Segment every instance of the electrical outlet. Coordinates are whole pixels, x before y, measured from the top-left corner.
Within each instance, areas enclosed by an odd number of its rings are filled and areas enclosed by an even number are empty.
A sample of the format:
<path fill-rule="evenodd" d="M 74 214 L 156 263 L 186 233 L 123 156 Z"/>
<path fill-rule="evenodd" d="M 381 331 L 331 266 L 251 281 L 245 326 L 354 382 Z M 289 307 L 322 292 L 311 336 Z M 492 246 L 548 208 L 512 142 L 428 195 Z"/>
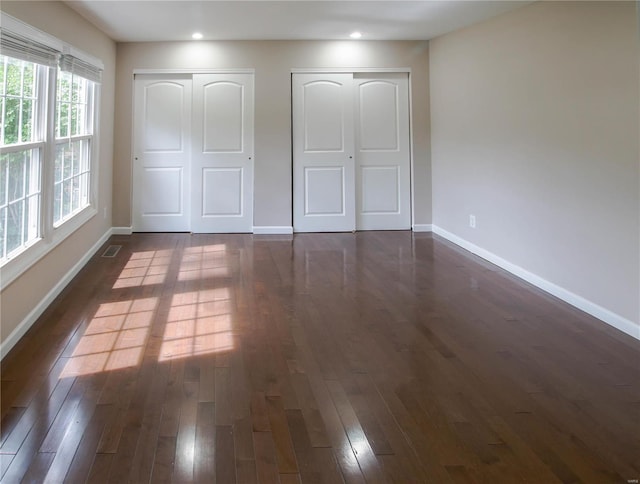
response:
<path fill-rule="evenodd" d="M 469 226 L 472 228 L 476 228 L 476 219 L 475 215 L 471 214 L 469 216 Z"/>

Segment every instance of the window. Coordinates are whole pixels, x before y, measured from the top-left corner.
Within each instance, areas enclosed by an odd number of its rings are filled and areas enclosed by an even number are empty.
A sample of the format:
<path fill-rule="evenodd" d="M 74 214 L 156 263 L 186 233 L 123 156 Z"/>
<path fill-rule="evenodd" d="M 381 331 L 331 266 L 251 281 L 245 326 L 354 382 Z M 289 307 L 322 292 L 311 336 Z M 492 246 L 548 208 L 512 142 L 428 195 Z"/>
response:
<path fill-rule="evenodd" d="M 0 260 L 3 260 L 24 248 L 40 237 L 41 177 L 41 160 L 43 156 L 44 142 L 41 106 L 44 98 L 41 85 L 42 76 L 46 74 L 46 69 L 34 63 L 0 55 L 0 107 L 2 122 L 0 135 L 2 150 L 0 157 Z"/>
<path fill-rule="evenodd" d="M 90 203 L 90 165 L 92 130 L 92 116 L 93 82 L 72 73 L 59 70 L 57 82 L 56 131 L 56 148 L 54 176 L 54 226 L 57 226 Z"/>
<path fill-rule="evenodd" d="M 76 230 L 98 211 L 92 206 L 95 162 L 93 154 L 96 146 L 94 123 L 102 65 L 98 60 L 5 14 L 0 11 L 0 116 L 2 122 L 0 128 L 0 266 L 2 273 L 0 284 L 3 288 L 61 241 Z"/>

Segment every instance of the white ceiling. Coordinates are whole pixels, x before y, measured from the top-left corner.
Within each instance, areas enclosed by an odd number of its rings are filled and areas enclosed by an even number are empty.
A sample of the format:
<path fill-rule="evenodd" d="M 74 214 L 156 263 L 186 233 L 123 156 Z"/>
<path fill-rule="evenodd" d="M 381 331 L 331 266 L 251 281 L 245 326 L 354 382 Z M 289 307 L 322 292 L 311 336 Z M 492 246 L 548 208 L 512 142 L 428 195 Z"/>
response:
<path fill-rule="evenodd" d="M 207 0 L 69 0 L 67 4 L 115 40 L 120 42 L 190 40 L 194 31 L 202 31 L 205 40 L 347 39 L 350 33 L 356 30 L 363 32 L 363 40 L 410 40 L 429 39 L 503 13 L 531 2 L 519 0 L 503 1 L 463 0 L 366 1 L 362 0 L 340 1 L 323 0 L 255 1 L 235 0 L 229 1 Z"/>

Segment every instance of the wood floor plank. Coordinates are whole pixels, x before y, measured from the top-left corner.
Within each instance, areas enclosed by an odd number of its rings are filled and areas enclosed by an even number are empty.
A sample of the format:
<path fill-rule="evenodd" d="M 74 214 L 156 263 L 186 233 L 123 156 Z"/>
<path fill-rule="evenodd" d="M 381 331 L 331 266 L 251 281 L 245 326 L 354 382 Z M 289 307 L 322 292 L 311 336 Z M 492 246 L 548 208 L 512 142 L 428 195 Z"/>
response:
<path fill-rule="evenodd" d="M 82 394 L 79 398 L 77 405 L 73 405 L 73 411 L 70 422 L 66 426 L 66 431 L 60 442 L 56 444 L 54 439 L 50 443 L 51 447 L 56 449 L 54 458 L 46 474 L 44 482 L 57 483 L 63 482 L 70 468 L 81 442 L 84 438 L 86 429 L 93 417 L 102 388 L 106 379 L 106 375 L 100 374 L 87 378 L 83 378 Z M 45 448 L 46 438 L 41 448 Z M 68 396 L 72 395 L 73 387 Z M 78 383 L 77 378 L 74 386 Z"/>
<path fill-rule="evenodd" d="M 199 394 L 199 402 L 208 402 L 215 403 L 215 365 L 211 362 L 209 358 L 202 358 L 198 361 L 200 362 L 199 378 L 200 386 L 198 394 Z"/>
<path fill-rule="evenodd" d="M 377 458 L 370 445 L 368 440 L 348 399 L 339 381 L 327 381 L 326 383 L 337 411 L 355 455 L 361 470 L 367 482 L 388 482 Z"/>
<path fill-rule="evenodd" d="M 198 482 L 216 482 L 216 468 L 218 451 L 216 443 L 217 438 L 215 420 L 215 403 L 211 402 L 199 402 L 197 408 L 197 414 L 195 444 L 194 479 Z"/>
<path fill-rule="evenodd" d="M 232 390 L 232 386 L 230 378 L 230 372 L 228 367 L 215 368 L 215 421 L 216 425 L 221 425 L 228 426 L 232 424 L 233 415 L 232 400 L 231 394 Z"/>
<path fill-rule="evenodd" d="M 2 479 L 15 456 L 15 454 L 0 454 L 0 479 Z"/>
<path fill-rule="evenodd" d="M 382 455 L 396 455 L 396 461 L 402 461 L 402 472 L 413 479 L 427 481 L 429 475 L 426 471 L 415 446 L 399 422 L 400 417 L 393 413 L 371 379 L 368 375 L 356 375 L 354 381 L 360 389 L 370 411 L 374 414 L 386 441 L 393 454 L 379 454 Z M 366 427 L 362 427 L 367 433 Z"/>
<path fill-rule="evenodd" d="M 38 452 L 51 453 L 55 453 L 59 447 L 68 430 L 71 420 L 75 416 L 76 410 L 82 398 L 89 383 L 87 379 L 77 378 L 74 382 L 65 400 L 49 430 Z"/>
<path fill-rule="evenodd" d="M 255 457 L 257 477 L 259 483 L 279 483 L 279 474 L 276 459 L 276 453 L 273 438 L 270 432 L 253 432 L 253 436 Z"/>
<path fill-rule="evenodd" d="M 87 481 L 88 483 L 99 482 L 104 482 L 109 474 L 110 469 L 113 461 L 114 454 L 110 454 L 96 453 L 95 457 L 92 463 L 90 472 Z"/>
<path fill-rule="evenodd" d="M 13 430 L 21 419 L 26 409 L 23 407 L 10 407 L 5 415 L 0 422 L 0 450 L 8 436 L 12 434 Z"/>
<path fill-rule="evenodd" d="M 254 460 L 236 460 L 236 475 L 238 483 L 254 484 L 258 483 L 258 479 L 256 465 Z"/>
<path fill-rule="evenodd" d="M 289 238 L 235 234 L 137 234 L 113 237 L 107 242 L 123 246 L 115 259 L 94 256 L 2 361 L 0 380 L 0 481 L 9 483 L 28 482 L 278 483 L 327 484 L 377 482 L 407 483 L 590 482 L 631 482 L 640 475 L 640 343 L 436 236 L 402 231 L 331 234 L 296 234 Z"/>
<path fill-rule="evenodd" d="M 351 406 L 371 448 L 375 455 L 391 455 L 395 453 L 385 435 L 373 411 L 374 406 L 372 401 L 379 397 L 375 392 L 369 391 L 365 394 L 363 390 L 358 383 L 357 376 L 342 380 L 342 390 Z"/>
<path fill-rule="evenodd" d="M 129 480 L 136 482 L 147 482 L 150 478 L 152 472 L 156 446 L 161 423 L 162 411 L 162 405 L 165 392 L 169 377 L 169 367 L 165 365 L 155 366 L 153 372 L 154 376 L 149 387 L 144 404 L 141 416 L 141 426 L 138 438 L 134 457 L 130 467 Z"/>
<path fill-rule="evenodd" d="M 61 406 L 72 384 L 72 380 L 61 380 L 56 387 L 47 403 L 46 409 L 40 409 L 41 413 L 37 414 L 35 418 L 30 422 L 30 426 L 26 424 L 19 429 L 27 432 L 25 435 L 17 432 L 18 427 L 7 440 L 3 448 L 5 452 L 11 453 L 12 448 L 17 445 L 15 456 L 5 474 L 4 479 L 8 482 L 19 482 L 24 476 L 31 464 L 32 459 L 35 457 L 49 428 Z M 22 419 L 29 417 L 26 411 Z M 16 439 L 11 439 L 15 433 Z"/>
<path fill-rule="evenodd" d="M 212 447 L 216 449 L 215 474 L 215 482 L 234 484 L 236 483 L 236 459 L 234 445 L 233 426 L 216 426 L 215 435 L 215 445 Z"/>
<path fill-rule="evenodd" d="M 141 467 L 133 464 L 143 430 L 143 423 L 145 416 L 145 406 L 154 380 L 150 377 L 155 374 L 155 363 L 143 363 L 134 377 L 133 390 L 128 405 L 122 414 L 121 432 L 118 440 L 114 441 L 115 451 L 108 479 L 109 482 L 121 482 L 129 479 L 130 472 L 134 469 L 139 472 Z"/>
<path fill-rule="evenodd" d="M 247 417 L 235 421 L 233 427 L 234 441 L 234 445 L 236 460 L 249 461 L 254 461 L 253 435 L 253 431 L 251 417 Z"/>
<path fill-rule="evenodd" d="M 180 412 L 179 427 L 177 435 L 175 459 L 173 479 L 178 482 L 192 482 L 194 477 L 194 462 L 195 450 L 196 428 L 198 405 L 198 391 L 199 383 L 192 381 L 183 381 L 183 397 Z"/>
<path fill-rule="evenodd" d="M 314 447 L 330 447 L 331 445 L 327 432 L 326 426 L 323 420 L 307 376 L 304 372 L 300 371 L 290 376 L 308 429 L 311 442 Z"/>
<path fill-rule="evenodd" d="M 170 362 L 170 370 L 169 379 L 165 393 L 163 404 L 162 414 L 159 435 L 165 437 L 176 437 L 178 433 L 180 418 L 180 412 L 183 396 L 183 386 L 184 364 L 183 360 L 178 360 Z"/>
<path fill-rule="evenodd" d="M 47 474 L 56 454 L 54 453 L 45 453 L 39 452 L 34 457 L 29 468 L 20 482 L 25 483 L 39 484 L 43 482 L 41 476 Z"/>
<path fill-rule="evenodd" d="M 282 400 L 280 397 L 267 397 L 267 407 L 268 417 L 276 451 L 276 458 L 278 469 L 280 474 L 298 474 L 298 468 L 289 430 Z"/>
<path fill-rule="evenodd" d="M 300 476 L 297 474 L 280 474 L 280 483 L 283 484 L 301 484 Z"/>
<path fill-rule="evenodd" d="M 60 407 L 63 403 L 73 383 L 73 379 L 67 379 L 58 381 L 56 375 L 53 373 L 51 384 L 38 387 L 38 392 L 20 418 L 11 432 L 3 442 L 0 452 L 9 453 L 17 453 L 28 434 L 45 412 L 46 428 L 40 427 L 40 431 L 48 431 L 49 425 L 55 417 Z M 66 361 L 62 361 L 56 365 L 60 372 Z"/>
<path fill-rule="evenodd" d="M 133 368 L 129 368 L 118 372 L 109 374 L 106 386 L 99 399 L 98 404 L 106 405 L 111 404 L 115 405 L 116 414 L 111 425 L 106 425 L 97 449 L 98 453 L 108 453 L 113 454 L 117 451 L 126 423 L 126 418 L 127 410 L 135 389 L 136 374 Z"/>
<path fill-rule="evenodd" d="M 156 482 L 160 483 L 171 482 L 171 478 L 173 474 L 173 470 L 176 451 L 176 437 L 159 436 L 157 443 L 151 478 L 151 482 Z"/>
<path fill-rule="evenodd" d="M 254 432 L 267 432 L 271 430 L 267 408 L 266 395 L 261 392 L 253 392 L 251 400 L 251 413 L 252 427 Z"/>
<path fill-rule="evenodd" d="M 287 423 L 289 427 L 298 466 L 300 478 L 304 482 L 333 482 L 337 483 L 344 482 L 337 462 L 331 448 L 316 448 L 312 446 L 310 440 L 302 411 L 298 410 L 286 410 Z"/>
<path fill-rule="evenodd" d="M 114 409 L 112 405 L 98 405 L 83 435 L 76 452 L 70 465 L 64 480 L 65 483 L 78 483 L 87 481 L 95 456 L 100 437 L 109 418 L 115 414 Z"/>

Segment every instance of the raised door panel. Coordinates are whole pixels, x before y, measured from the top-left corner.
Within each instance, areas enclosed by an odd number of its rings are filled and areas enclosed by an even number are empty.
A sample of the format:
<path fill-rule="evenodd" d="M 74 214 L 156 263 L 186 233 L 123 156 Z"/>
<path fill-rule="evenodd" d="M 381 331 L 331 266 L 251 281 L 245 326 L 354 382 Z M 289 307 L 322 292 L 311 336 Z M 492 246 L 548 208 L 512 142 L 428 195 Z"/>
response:
<path fill-rule="evenodd" d="M 184 212 L 184 197 L 182 167 L 145 167 L 143 173 L 141 190 L 144 194 L 142 201 L 142 216 L 148 216 L 166 215 L 181 216 Z"/>
<path fill-rule="evenodd" d="M 190 102 L 190 99 L 185 99 L 185 86 L 175 82 L 161 81 L 144 86 L 144 108 L 143 117 L 144 131 L 143 148 L 144 152 L 182 152 L 184 148 L 184 121 L 185 102 Z"/>
<path fill-rule="evenodd" d="M 221 81 L 210 83 L 203 87 L 204 103 L 204 114 L 203 121 L 204 141 L 203 152 L 208 153 L 237 153 L 243 151 L 244 99 L 244 85 L 233 82 Z"/>
<path fill-rule="evenodd" d="M 322 80 L 307 83 L 302 86 L 302 93 L 303 99 L 302 103 L 303 115 L 304 143 L 304 152 L 308 153 L 337 152 L 344 152 L 345 120 L 344 105 L 341 94 L 343 83 Z"/>
<path fill-rule="evenodd" d="M 202 180 L 202 211 L 203 217 L 238 216 L 242 216 L 243 210 L 243 170 L 240 168 L 204 168 Z"/>
<path fill-rule="evenodd" d="M 361 167 L 360 178 L 362 182 L 361 211 L 364 214 L 398 214 L 400 209 L 400 201 L 399 168 L 396 166 L 366 166 Z"/>
<path fill-rule="evenodd" d="M 344 215 L 345 211 L 344 180 L 344 167 L 306 167 L 305 172 L 305 215 L 309 216 L 318 215 Z"/>
<path fill-rule="evenodd" d="M 400 127 L 398 121 L 399 114 L 398 95 L 398 85 L 387 81 L 370 81 L 360 85 L 359 92 L 359 145 L 360 151 L 398 151 L 399 131 Z"/>

